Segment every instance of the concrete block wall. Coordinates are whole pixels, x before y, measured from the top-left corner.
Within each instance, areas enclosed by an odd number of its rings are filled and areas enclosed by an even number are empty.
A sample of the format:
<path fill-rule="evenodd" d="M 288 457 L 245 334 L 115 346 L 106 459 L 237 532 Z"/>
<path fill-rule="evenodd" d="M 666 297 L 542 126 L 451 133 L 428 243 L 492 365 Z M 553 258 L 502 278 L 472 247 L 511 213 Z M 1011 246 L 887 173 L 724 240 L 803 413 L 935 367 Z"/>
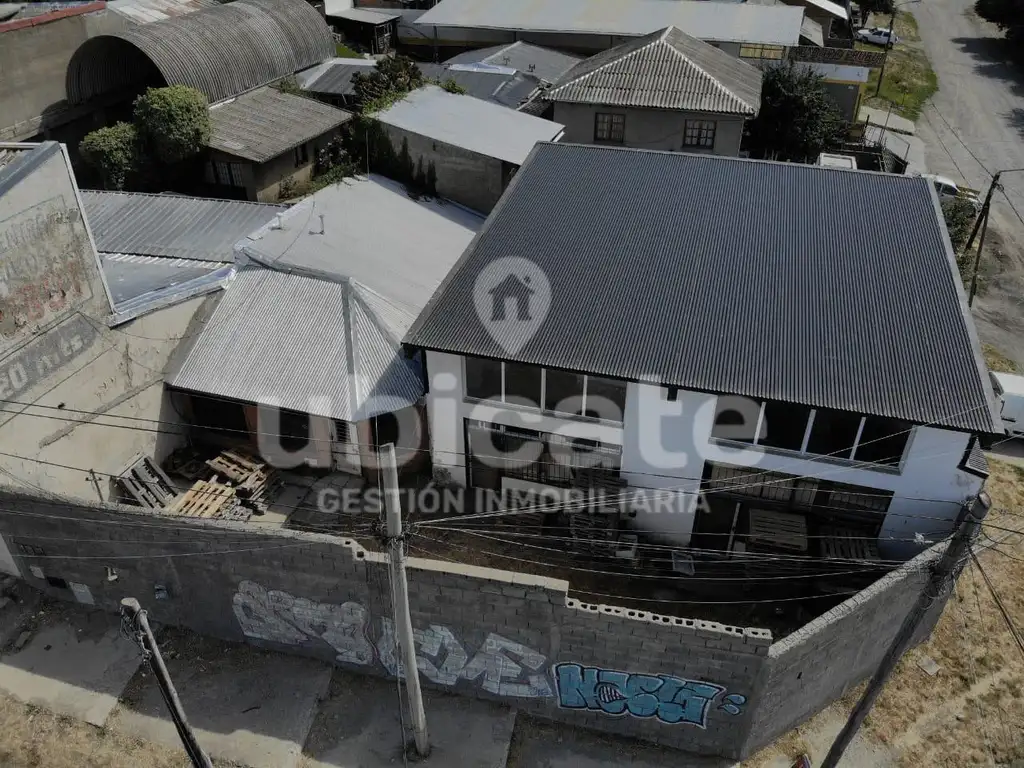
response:
<path fill-rule="evenodd" d="M 916 595 L 926 563 L 920 559 L 775 646 L 770 632 L 583 602 L 568 597 L 569 584 L 564 580 L 410 557 L 408 571 L 419 671 L 425 684 L 472 696 L 499 700 L 544 717 L 708 754 L 738 759 L 816 711 L 866 674 Z M 0 489 L 0 533 L 26 580 L 56 597 L 90 603 L 115 612 L 122 597 L 137 596 L 156 621 L 177 624 L 223 638 L 309 656 L 372 675 L 403 674 L 395 640 L 386 558 L 349 539 L 263 528 L 259 525 L 178 519 L 122 508 L 39 498 L 11 489 Z"/>

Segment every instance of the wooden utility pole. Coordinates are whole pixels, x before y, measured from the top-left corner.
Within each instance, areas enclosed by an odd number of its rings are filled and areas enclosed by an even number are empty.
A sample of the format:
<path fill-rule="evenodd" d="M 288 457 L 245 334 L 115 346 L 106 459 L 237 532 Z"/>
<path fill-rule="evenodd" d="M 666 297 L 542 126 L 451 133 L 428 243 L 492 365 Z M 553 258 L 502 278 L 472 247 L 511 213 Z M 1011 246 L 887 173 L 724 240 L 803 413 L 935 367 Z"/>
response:
<path fill-rule="evenodd" d="M 430 753 L 429 741 L 418 671 L 409 602 L 408 585 L 405 568 L 404 541 L 402 537 L 402 515 L 395 449 L 393 443 L 382 446 L 383 473 L 390 572 L 393 590 L 396 633 L 400 644 L 414 735 L 415 748 L 419 756 L 426 757 Z"/>
<path fill-rule="evenodd" d="M 121 601 L 123 629 L 131 628 L 133 640 L 141 647 L 144 656 L 156 678 L 162 694 L 183 745 L 193 765 L 197 768 L 212 768 L 212 763 L 199 744 L 186 718 L 184 710 L 172 683 L 147 618 L 146 612 L 136 598 L 126 598 Z"/>
<path fill-rule="evenodd" d="M 968 306 L 971 307 L 976 294 L 981 260 L 989 221 L 990 211 L 990 205 L 986 205 L 983 214 L 979 219 L 981 223 L 981 232 L 974 261 L 968 299 Z"/>
<path fill-rule="evenodd" d="M 929 608 L 934 604 L 953 577 L 956 569 L 969 555 L 970 545 L 991 505 L 991 501 L 987 493 L 983 492 L 973 502 L 965 506 L 958 520 L 958 527 L 939 562 L 935 565 L 928 582 L 922 591 L 914 607 L 907 616 L 861 698 L 852 711 L 846 724 L 837 737 L 820 768 L 837 768 L 844 753 L 870 711 L 903 654 L 907 651 L 920 624 Z"/>

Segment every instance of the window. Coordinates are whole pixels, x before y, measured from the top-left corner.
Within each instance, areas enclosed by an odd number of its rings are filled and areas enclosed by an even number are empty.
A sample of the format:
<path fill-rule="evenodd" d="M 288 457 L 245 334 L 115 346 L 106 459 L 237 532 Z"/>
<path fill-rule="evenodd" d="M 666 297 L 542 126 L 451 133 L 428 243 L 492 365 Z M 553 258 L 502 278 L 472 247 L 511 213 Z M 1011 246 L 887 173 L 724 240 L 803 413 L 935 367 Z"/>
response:
<path fill-rule="evenodd" d="M 769 45 L 743 44 L 740 47 L 739 57 L 744 58 L 782 60 L 785 50 L 783 46 Z"/>
<path fill-rule="evenodd" d="M 852 450 L 856 443 L 862 419 L 860 415 L 825 409 L 818 409 L 815 414 L 807 447 L 808 452 L 820 455 L 847 459 L 852 457 Z"/>
<path fill-rule="evenodd" d="M 211 161 L 210 165 L 207 170 L 207 180 L 218 185 L 240 187 L 244 186 L 243 177 L 243 166 L 239 163 L 231 163 L 223 161 Z"/>
<path fill-rule="evenodd" d="M 778 402 L 765 402 L 758 439 L 759 445 L 795 451 L 802 451 L 811 408 L 795 404 Z"/>
<path fill-rule="evenodd" d="M 548 369 L 546 375 L 545 409 L 551 411 L 579 415 L 583 415 L 584 376 L 580 374 Z"/>
<path fill-rule="evenodd" d="M 595 131 L 594 138 L 595 142 L 602 142 L 623 144 L 624 140 L 624 135 L 625 115 L 599 112 L 595 117 Z"/>
<path fill-rule="evenodd" d="M 898 467 L 902 459 L 912 427 L 909 423 L 896 420 L 872 417 L 866 417 L 854 458 L 859 461 Z"/>
<path fill-rule="evenodd" d="M 512 363 L 504 363 L 504 401 L 516 404 L 531 405 L 536 408 L 541 408 L 541 392 L 543 371 L 541 367 Z"/>
<path fill-rule="evenodd" d="M 683 146 L 710 149 L 714 148 L 716 128 L 716 123 L 713 121 L 699 120 L 685 120 L 684 127 Z"/>
<path fill-rule="evenodd" d="M 295 158 L 295 167 L 297 168 L 303 166 L 309 162 L 308 144 L 304 143 L 295 148 L 294 152 Z"/>
<path fill-rule="evenodd" d="M 466 383 L 466 392 L 469 397 L 484 400 L 502 400 L 502 362 L 479 358 L 466 357 L 465 361 Z"/>
<path fill-rule="evenodd" d="M 585 407 L 587 416 L 604 419 L 610 421 L 622 421 L 624 416 L 626 395 L 626 382 L 588 375 L 586 385 L 586 396 Z"/>

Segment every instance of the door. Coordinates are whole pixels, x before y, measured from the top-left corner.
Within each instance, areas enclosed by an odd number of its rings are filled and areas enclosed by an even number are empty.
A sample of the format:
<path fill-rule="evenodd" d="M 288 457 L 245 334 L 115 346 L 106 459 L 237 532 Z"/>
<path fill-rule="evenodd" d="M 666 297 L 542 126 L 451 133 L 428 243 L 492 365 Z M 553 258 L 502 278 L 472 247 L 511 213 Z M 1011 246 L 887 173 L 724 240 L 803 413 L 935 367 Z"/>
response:
<path fill-rule="evenodd" d="M 361 474 L 359 447 L 357 440 L 357 431 L 354 424 L 339 420 L 332 420 L 331 452 L 333 468 L 345 472 L 356 474 Z"/>

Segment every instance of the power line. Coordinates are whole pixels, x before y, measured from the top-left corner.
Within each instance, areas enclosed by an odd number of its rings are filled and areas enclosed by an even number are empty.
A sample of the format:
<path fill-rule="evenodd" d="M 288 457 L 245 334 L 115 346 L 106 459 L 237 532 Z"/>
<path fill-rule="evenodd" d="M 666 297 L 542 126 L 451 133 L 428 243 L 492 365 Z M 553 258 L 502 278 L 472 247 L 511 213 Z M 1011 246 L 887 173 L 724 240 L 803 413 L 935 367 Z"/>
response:
<path fill-rule="evenodd" d="M 1024 659 L 1024 640 L 1015 625 L 995 587 L 974 551 L 970 549 L 970 556 L 977 567 L 988 589 L 991 594 L 999 612 L 1021 654 Z"/>

